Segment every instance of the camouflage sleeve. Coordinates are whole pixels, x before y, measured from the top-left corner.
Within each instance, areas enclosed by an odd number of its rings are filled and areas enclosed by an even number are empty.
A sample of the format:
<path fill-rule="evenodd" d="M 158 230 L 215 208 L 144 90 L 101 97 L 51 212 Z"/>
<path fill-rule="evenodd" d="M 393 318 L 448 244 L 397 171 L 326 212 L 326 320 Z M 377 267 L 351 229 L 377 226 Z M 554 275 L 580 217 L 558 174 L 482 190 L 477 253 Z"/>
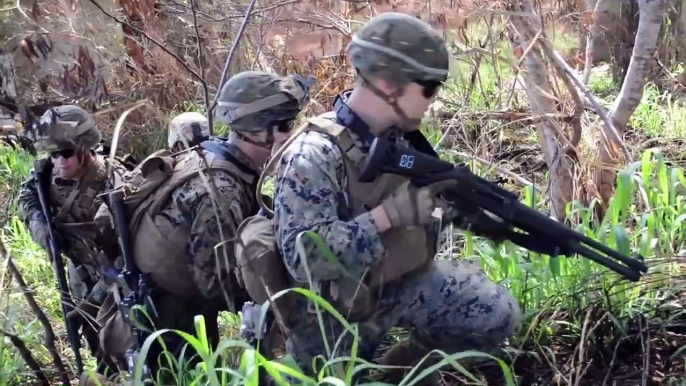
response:
<path fill-rule="evenodd" d="M 34 168 L 31 168 L 28 178 L 22 183 L 19 194 L 18 201 L 18 213 L 21 220 L 26 223 L 36 220 L 39 221 L 46 222 L 46 220 L 42 210 L 38 194 L 38 182 L 35 173 Z"/>
<path fill-rule="evenodd" d="M 171 196 L 177 203 L 182 216 L 190 220 L 190 232 L 187 248 L 188 264 L 195 282 L 204 296 L 209 299 L 215 298 L 222 295 L 222 291 L 231 288 L 229 284 L 233 277 L 230 267 L 236 266 L 232 241 L 236 234 L 235 230 L 243 219 L 249 216 L 249 206 L 245 199 L 249 194 L 245 192 L 243 186 L 227 173 L 219 171 L 209 172 L 209 176 L 213 183 L 220 200 L 219 204 L 223 203 L 229 207 L 218 213 L 209 192 L 200 178 L 196 178 L 186 183 Z"/>
<path fill-rule="evenodd" d="M 362 277 L 366 268 L 375 264 L 382 259 L 385 250 L 381 242 L 379 233 L 370 213 L 366 212 L 349 221 L 344 221 L 339 218 L 339 208 L 347 208 L 344 189 L 345 173 L 341 150 L 325 135 L 314 132 L 309 132 L 300 135 L 284 152 L 278 169 L 275 183 L 274 206 L 277 243 L 286 264 L 292 276 L 300 282 L 306 282 L 307 278 L 303 264 L 296 251 L 296 238 L 303 230 L 316 232 L 337 258 L 347 273 L 358 280 Z M 309 270 L 315 280 L 333 280 L 341 276 L 342 271 L 328 262 L 308 237 L 303 236 L 302 239 Z"/>

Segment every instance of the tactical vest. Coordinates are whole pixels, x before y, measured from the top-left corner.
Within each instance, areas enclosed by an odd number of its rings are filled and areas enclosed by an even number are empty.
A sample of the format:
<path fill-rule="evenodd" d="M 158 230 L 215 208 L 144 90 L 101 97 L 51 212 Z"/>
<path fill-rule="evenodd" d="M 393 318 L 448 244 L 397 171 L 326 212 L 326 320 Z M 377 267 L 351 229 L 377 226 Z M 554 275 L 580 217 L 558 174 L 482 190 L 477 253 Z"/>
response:
<path fill-rule="evenodd" d="M 103 201 L 97 196 L 105 190 L 107 183 L 106 175 L 108 162 L 104 157 L 97 156 L 99 161 L 95 164 L 91 164 L 77 186 L 66 188 L 53 183 L 50 184 L 50 196 L 51 206 L 60 208 L 54 218 L 55 224 L 60 233 L 66 240 L 69 251 L 69 257 L 86 266 L 92 276 L 96 276 L 94 267 L 97 265 L 94 259 L 100 248 L 96 240 L 98 233 L 94 220 L 96 212 Z"/>
<path fill-rule="evenodd" d="M 386 251 L 383 260 L 366 275 L 361 284 L 352 278 L 342 278 L 334 282 L 316 283 L 323 295 L 343 310 L 364 313 L 374 309 L 374 301 L 383 284 L 401 279 L 406 274 L 421 269 L 431 262 L 436 251 L 437 235 L 427 227 L 393 228 L 388 230 L 381 235 L 381 240 Z M 269 287 L 272 293 L 285 289 L 294 284 L 290 277 L 281 277 L 287 272 L 276 248 L 274 230 L 271 221 L 262 216 L 254 216 L 243 223 L 237 232 L 236 255 L 246 289 L 256 302 L 266 301 L 263 282 Z M 343 154 L 346 175 L 345 186 L 348 213 L 339 213 L 340 219 L 348 221 L 379 205 L 409 178 L 391 174 L 383 174 L 371 183 L 359 182 L 359 168 L 367 156 L 354 142 L 349 130 L 336 123 L 335 113 L 331 112 L 308 120 L 303 131 L 315 131 L 328 135 L 338 146 Z"/>
<path fill-rule="evenodd" d="M 233 176 L 242 184 L 248 194 L 254 194 L 255 176 L 246 174 L 234 164 L 209 151 L 204 151 L 201 157 L 196 149 L 192 149 L 174 156 L 167 150 L 158 151 L 147 158 L 128 176 L 125 186 L 125 204 L 133 241 L 133 252 L 136 265 L 143 274 L 148 274 L 157 287 L 172 294 L 184 297 L 193 297 L 201 295 L 187 265 L 186 248 L 190 232 L 190 223 L 175 224 L 159 213 L 168 207 L 171 194 L 186 181 L 199 176 L 199 172 L 207 173 L 216 170 L 224 171 Z M 217 196 L 220 212 L 230 210 L 230 204 Z"/>

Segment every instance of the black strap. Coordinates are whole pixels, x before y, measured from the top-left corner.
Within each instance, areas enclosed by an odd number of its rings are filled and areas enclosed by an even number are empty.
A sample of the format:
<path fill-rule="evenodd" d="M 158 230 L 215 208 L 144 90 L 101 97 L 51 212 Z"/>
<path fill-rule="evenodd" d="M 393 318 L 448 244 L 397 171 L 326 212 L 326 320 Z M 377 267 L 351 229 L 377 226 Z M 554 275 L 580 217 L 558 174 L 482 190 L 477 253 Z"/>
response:
<path fill-rule="evenodd" d="M 370 147 L 375 138 L 366 122 L 365 122 L 347 105 L 346 101 L 352 90 L 347 90 L 338 95 L 334 102 L 334 109 L 336 114 L 337 122 L 350 130 L 363 140 Z M 439 159 L 439 155 L 434 150 L 432 146 L 420 130 L 409 132 L 403 132 L 403 138 L 409 142 L 415 149 L 425 154 Z"/>
<path fill-rule="evenodd" d="M 192 137 L 191 144 L 192 144 L 200 138 L 202 138 L 202 129 L 199 123 L 195 122 L 194 121 L 191 125 L 192 133 L 193 139 Z"/>
<path fill-rule="evenodd" d="M 258 173 L 247 166 L 241 162 L 234 156 L 229 152 L 214 141 L 204 141 L 199 145 L 204 149 L 213 153 L 219 156 L 223 159 L 233 164 L 243 172 L 246 174 L 258 177 Z"/>

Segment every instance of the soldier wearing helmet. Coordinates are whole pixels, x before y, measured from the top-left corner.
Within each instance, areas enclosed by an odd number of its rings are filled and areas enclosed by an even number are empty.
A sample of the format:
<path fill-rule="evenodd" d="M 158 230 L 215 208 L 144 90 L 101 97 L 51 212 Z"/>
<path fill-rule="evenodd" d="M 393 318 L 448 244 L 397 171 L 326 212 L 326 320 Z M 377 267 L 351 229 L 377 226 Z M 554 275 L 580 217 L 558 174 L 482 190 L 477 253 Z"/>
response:
<path fill-rule="evenodd" d="M 433 349 L 441 349 L 450 354 L 461 350 L 494 348 L 512 333 L 521 317 L 517 301 L 504 289 L 491 282 L 475 262 L 454 260 L 434 261 L 439 233 L 447 222 L 440 213 L 446 204 L 436 196 L 446 188 L 455 188 L 452 182 L 442 182 L 420 189 L 410 185 L 408 177 L 386 174 L 369 183 L 358 182 L 359 166 L 365 162 L 373 139 L 393 132 L 419 151 L 438 157 L 418 129 L 421 119 L 449 74 L 449 55 L 444 40 L 424 22 L 404 14 L 386 13 L 373 18 L 360 29 L 347 48 L 347 53 L 358 74 L 355 88 L 338 96 L 333 111 L 309 120 L 304 131 L 286 144 L 276 172 L 274 202 L 274 226 L 278 247 L 292 280 L 315 291 L 324 297 L 352 322 L 359 322 L 359 356 L 370 361 L 377 345 L 391 327 L 401 327 L 412 331 L 411 338 L 395 345 L 379 361 L 385 365 L 413 365 Z M 324 328 L 320 328 L 317 316 L 303 299 L 298 312 L 289 314 L 287 325 L 289 332 L 287 347 L 304 371 L 312 372 L 312 360 L 318 355 L 326 355 L 324 339 L 328 340 L 328 347 L 337 347 L 337 356 L 349 355 L 354 339 L 332 315 L 324 312 Z M 335 264 L 324 256 L 321 246 L 308 237 L 298 237 L 304 230 L 316 233 L 337 259 Z M 397 383 L 402 374 L 392 372 L 388 375 L 392 383 Z"/>
<path fill-rule="evenodd" d="M 198 145 L 204 141 L 208 140 L 210 136 L 209 124 L 207 118 L 201 114 L 196 112 L 185 112 L 177 116 L 170 122 L 169 126 L 168 145 L 170 150 L 175 153 L 180 151 L 188 147 L 192 147 Z"/>
<path fill-rule="evenodd" d="M 217 320 L 218 312 L 224 310 L 236 313 L 249 298 L 245 290 L 238 285 L 233 271 L 236 265 L 232 246 L 236 229 L 244 219 L 258 212 L 255 187 L 261 168 L 270 155 L 271 148 L 288 137 L 292 123 L 307 101 L 308 85 L 295 76 L 283 77 L 264 72 L 244 72 L 231 77 L 221 89 L 215 114 L 216 120 L 230 126 L 230 138 L 208 140 L 193 149 L 174 154 L 167 150 L 157 152 L 146 159 L 125 180 L 125 191 L 139 192 L 127 198 L 127 205 L 132 215 L 130 220 L 134 260 L 139 270 L 151 279 L 155 294 L 151 296 L 157 315 L 154 319 L 156 329 L 170 328 L 194 334 L 194 316 L 203 314 L 210 343 L 216 345 L 219 339 Z M 103 313 L 98 316 L 100 324 L 107 327 L 101 331 L 102 340 L 108 342 L 105 349 L 118 363 L 125 363 L 125 353 L 132 346 L 133 336 L 125 336 L 129 329 L 116 325 L 124 320 L 112 314 Z M 186 342 L 175 334 L 164 334 L 166 349 L 177 358 Z M 156 374 L 160 347 L 154 344 L 146 359 L 151 374 Z M 144 170 L 165 170 L 155 185 L 155 173 L 146 176 Z M 86 375 L 82 384 L 94 384 L 90 379 Z M 155 186 L 154 190 L 146 191 L 151 186 Z"/>
<path fill-rule="evenodd" d="M 102 137 L 91 115 L 77 106 L 66 105 L 49 109 L 40 119 L 36 129 L 36 150 L 49 153 L 48 157 L 37 160 L 28 178 L 22 185 L 18 201 L 19 216 L 25 222 L 33 239 L 45 250 L 49 249 L 46 218 L 42 210 L 37 191 L 39 184 L 35 172 L 39 167 L 49 179 L 49 199 L 53 212 L 53 218 L 62 251 L 68 259 L 70 289 L 78 308 L 68 313 L 67 317 L 76 319 L 83 327 L 83 331 L 92 353 L 99 358 L 97 332 L 88 321 L 94 317 L 105 298 L 107 285 L 102 273 L 104 268 L 117 257 L 116 236 L 105 228 L 95 226 L 94 217 L 103 200 L 98 196 L 114 185 L 127 170 L 117 160 L 112 164 L 104 157 L 93 152 Z M 108 167 L 112 172 L 107 175 Z"/>

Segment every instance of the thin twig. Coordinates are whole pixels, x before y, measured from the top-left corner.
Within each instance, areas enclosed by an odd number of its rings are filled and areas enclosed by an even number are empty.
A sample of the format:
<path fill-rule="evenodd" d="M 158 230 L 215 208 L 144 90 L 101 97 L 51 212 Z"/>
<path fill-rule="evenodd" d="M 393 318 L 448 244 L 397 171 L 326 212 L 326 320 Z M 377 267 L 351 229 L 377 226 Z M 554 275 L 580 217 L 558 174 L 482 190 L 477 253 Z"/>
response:
<path fill-rule="evenodd" d="M 260 43 L 256 52 L 254 60 L 250 68 L 251 70 L 254 69 L 255 65 L 259 63 L 259 58 L 261 54 L 264 47 L 267 34 L 270 32 L 275 23 L 278 18 L 275 11 L 271 20 L 265 31 L 261 31 L 260 38 Z M 260 68 L 262 67 L 260 64 Z"/>
<path fill-rule="evenodd" d="M 210 135 L 213 135 L 213 112 L 216 105 L 229 70 L 230 64 L 236 52 L 242 36 L 244 32 L 256 2 L 256 0 L 251 0 L 251 1 L 247 8 L 238 32 L 232 43 L 232 46 L 229 53 L 217 88 L 217 92 L 213 101 L 207 111 L 207 115 L 210 132 Z"/>
<path fill-rule="evenodd" d="M 263 14 L 268 11 L 283 7 L 287 5 L 298 3 L 303 0 L 287 0 L 285 1 L 277 2 L 265 7 L 255 9 L 251 12 L 250 16 L 254 16 L 256 14 Z M 243 14 L 239 14 L 229 15 L 224 17 L 218 18 L 213 17 L 205 13 L 198 11 L 198 14 L 210 22 L 224 22 L 228 20 L 242 18 L 246 16 Z M 189 6 L 176 1 L 170 1 L 170 2 L 183 8 L 189 9 Z"/>
<path fill-rule="evenodd" d="M 32 369 L 41 385 L 45 385 L 49 386 L 50 383 L 40 366 L 27 347 L 23 340 L 16 335 L 4 330 L 0 330 L 0 334 L 1 334 L 9 338 L 12 343 L 17 349 L 24 360 L 28 366 Z M 66 384 L 64 385 L 69 385 L 68 381 Z"/>
<path fill-rule="evenodd" d="M 456 119 L 477 120 L 482 119 L 508 121 L 513 123 L 518 122 L 525 122 L 528 124 L 534 124 L 546 119 L 555 119 L 564 122 L 569 122 L 576 118 L 572 115 L 555 113 L 540 114 L 536 115 L 524 112 L 510 111 L 492 111 L 488 112 L 481 112 L 459 113 L 453 116 L 450 113 L 439 116 L 443 119 L 451 121 Z"/>
<path fill-rule="evenodd" d="M 633 163 L 633 159 L 623 140 L 621 138 L 617 129 L 588 87 L 576 76 L 575 72 L 566 62 L 548 40 L 544 39 L 538 39 L 543 50 L 548 57 L 559 65 L 569 77 L 573 81 L 586 97 L 604 124 L 606 134 L 608 134 L 614 144 L 621 148 L 627 163 Z M 529 16 L 530 20 L 535 20 L 530 13 Z"/>
<path fill-rule="evenodd" d="M 107 16 L 120 24 L 125 26 L 144 37 L 153 43 L 165 52 L 171 56 L 183 67 L 192 75 L 206 87 L 207 87 L 206 83 L 203 77 L 194 70 L 182 59 L 177 55 L 170 51 L 165 45 L 149 35 L 143 31 L 137 28 L 125 21 L 113 15 L 107 11 L 98 3 L 94 0 L 90 0 L 101 12 Z"/>
<path fill-rule="evenodd" d="M 613 356 L 610 362 L 607 373 L 606 374 L 603 381 L 602 386 L 606 385 L 611 375 L 614 364 L 617 357 L 617 353 L 620 345 L 623 341 L 629 338 L 629 336 L 627 336 L 619 339 L 616 344 L 613 352 Z"/>
<path fill-rule="evenodd" d="M 644 330 L 646 334 L 645 345 L 645 351 L 643 357 L 642 382 L 642 386 L 646 386 L 648 380 L 650 369 L 650 329 L 648 328 Z M 642 330 L 642 322 L 644 318 L 641 316 L 639 319 L 639 325 Z M 641 334 L 641 339 L 643 342 L 643 334 Z"/>
<path fill-rule="evenodd" d="M 206 80 L 205 79 L 205 70 L 203 64 L 203 58 L 201 40 L 197 20 L 196 0 L 190 0 L 191 8 L 193 19 L 193 26 L 195 31 L 197 43 L 197 49 L 198 53 L 197 55 L 198 65 L 200 70 L 200 74 L 202 78 L 202 84 L 204 95 L 205 108 L 206 112 L 209 111 L 209 92 Z"/>
<path fill-rule="evenodd" d="M 508 176 L 512 178 L 521 184 L 527 186 L 533 187 L 540 192 L 542 192 L 542 188 L 532 182 L 521 176 L 513 172 L 500 167 L 489 161 L 475 155 L 472 155 L 461 152 L 458 152 L 457 154 L 464 157 L 472 159 L 480 163 L 489 167 L 494 167 L 498 172 Z"/>
<path fill-rule="evenodd" d="M 56 368 L 61 375 L 63 384 L 69 385 L 69 377 L 61 357 L 55 345 L 55 335 L 51 325 L 47 317 L 35 300 L 33 292 L 27 285 L 21 273 L 15 265 L 10 255 L 1 239 L 0 240 L 0 256 L 6 261 L 11 274 L 24 295 L 30 308 L 42 326 L 44 331 L 44 343 L 52 358 Z M 40 380 L 39 371 L 41 375 L 43 374 L 36 362 L 36 369 L 29 362 L 34 358 L 28 358 L 14 340 L 11 335 L 2 332 L 11 339 L 19 351 L 22 352 L 22 356 L 29 366 L 30 365 Z M 27 356 L 32 357 L 29 351 Z"/>
<path fill-rule="evenodd" d="M 583 112 L 585 107 L 585 103 L 577 88 L 574 85 L 570 74 L 565 71 L 558 61 L 553 60 L 553 66 L 557 74 L 562 80 L 575 103 L 574 114 L 574 119 L 569 122 L 572 129 L 572 135 L 569 140 L 572 147 L 576 149 L 580 141 L 582 133 L 581 119 L 581 115 Z M 548 35 L 544 31 L 543 34 L 544 39 L 551 41 L 547 36 Z M 550 54 L 544 45 L 543 50 L 548 56 Z M 541 28 L 539 32 L 545 29 Z"/>

